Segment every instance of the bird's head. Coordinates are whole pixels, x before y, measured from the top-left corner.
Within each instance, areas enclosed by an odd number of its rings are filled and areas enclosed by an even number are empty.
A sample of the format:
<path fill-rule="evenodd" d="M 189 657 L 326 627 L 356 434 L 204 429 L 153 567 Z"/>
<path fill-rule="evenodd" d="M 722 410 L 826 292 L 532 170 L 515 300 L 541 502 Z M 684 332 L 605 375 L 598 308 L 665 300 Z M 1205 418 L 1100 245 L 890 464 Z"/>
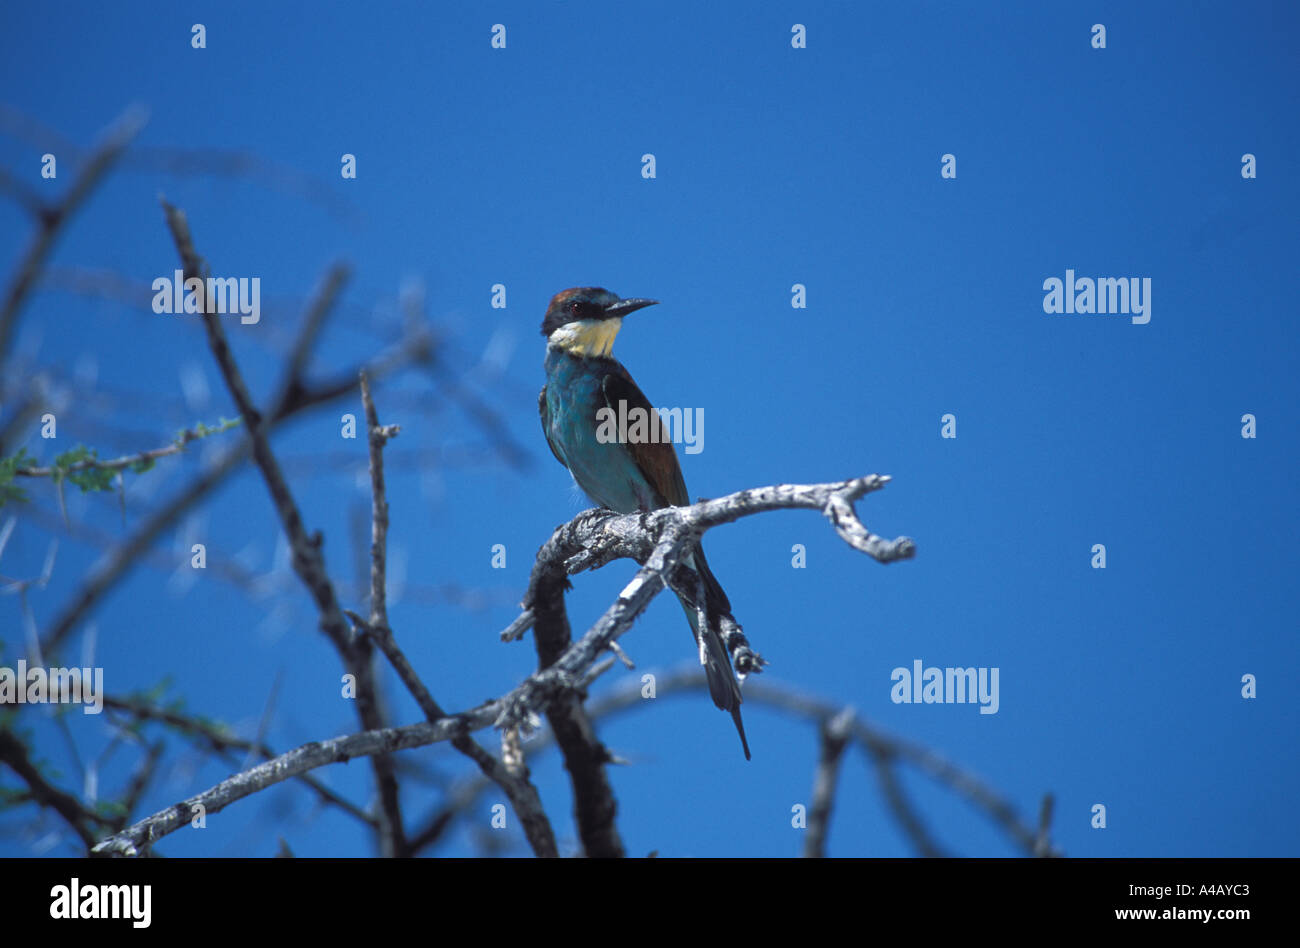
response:
<path fill-rule="evenodd" d="M 563 349 L 580 356 L 609 356 L 624 316 L 638 309 L 655 304 L 656 300 L 637 298 L 623 299 L 601 287 L 580 287 L 563 290 L 552 298 L 540 329 L 548 340 L 548 346 Z"/>

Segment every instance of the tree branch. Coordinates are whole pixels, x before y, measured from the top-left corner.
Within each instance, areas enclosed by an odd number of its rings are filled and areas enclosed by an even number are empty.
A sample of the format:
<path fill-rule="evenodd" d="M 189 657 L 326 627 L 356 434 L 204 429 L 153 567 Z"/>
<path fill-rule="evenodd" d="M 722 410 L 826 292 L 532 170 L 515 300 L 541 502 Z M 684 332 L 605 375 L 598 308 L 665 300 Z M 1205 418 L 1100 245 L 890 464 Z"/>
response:
<path fill-rule="evenodd" d="M 41 806 L 52 809 L 61 816 L 83 841 L 88 848 L 94 845 L 96 835 L 90 825 L 94 823 L 105 824 L 111 822 L 83 805 L 80 800 L 49 783 L 29 757 L 25 746 L 9 729 L 0 727 L 0 762 L 6 764 L 27 784 L 32 799 Z"/>
<path fill-rule="evenodd" d="M 1050 793 L 1046 793 L 1043 798 L 1040 809 L 1039 826 L 1034 855 L 1041 857 L 1053 857 L 1059 855 L 1051 843 L 1051 825 L 1054 807 L 1054 796 Z"/>
<path fill-rule="evenodd" d="M 82 585 L 52 623 L 41 644 L 46 655 L 53 654 L 85 616 L 171 524 L 220 485 L 251 456 L 251 443 L 246 440 L 224 453 L 213 466 L 204 471 L 143 523 L 95 565 Z M 280 397 L 264 423 L 268 433 L 310 408 L 337 400 L 355 390 L 357 370 L 350 370 L 309 389 L 289 372 L 285 373 L 280 385 Z M 365 368 L 375 379 L 426 357 L 430 343 L 425 335 L 417 333 L 393 351 L 376 357 Z M 312 332 L 313 320 L 307 319 L 300 334 L 300 341 Z M 310 309 L 320 309 L 318 300 Z"/>
<path fill-rule="evenodd" d="M 814 778 L 812 798 L 809 808 L 804 856 L 817 858 L 826 856 L 826 843 L 840 765 L 844 751 L 850 741 L 853 712 L 847 708 L 833 717 L 822 721 L 819 726 L 820 744 L 819 761 Z"/>
<path fill-rule="evenodd" d="M 401 430 L 398 425 L 380 426 L 366 374 L 361 372 L 360 383 L 368 434 L 369 464 L 372 487 L 371 599 L 370 622 L 364 624 L 355 613 L 347 613 L 353 622 L 369 634 L 384 653 L 431 723 L 445 717 L 445 713 L 420 679 L 398 645 L 388 624 L 386 605 L 386 541 L 389 521 L 383 470 L 383 446 Z M 511 769 L 466 734 L 452 739 L 453 746 L 476 763 L 484 774 L 500 786 L 510 800 L 535 854 L 542 857 L 557 857 L 558 850 L 552 829 L 537 791 L 529 780 L 526 765 Z"/>
<path fill-rule="evenodd" d="M 342 611 L 325 567 L 320 533 L 308 536 L 299 510 L 270 446 L 263 417 L 255 406 L 229 346 L 219 315 L 205 311 L 200 317 L 208 336 L 209 347 L 248 431 L 254 460 L 260 470 L 292 551 L 293 568 L 311 594 L 319 612 L 321 629 L 334 645 L 348 673 L 354 677 L 357 713 L 363 727 L 369 730 L 381 729 L 386 723 L 379 708 L 369 640 L 354 636 Z M 405 847 L 398 788 L 391 755 L 381 753 L 372 758 L 383 817 L 380 834 L 381 852 L 387 856 L 403 855 Z M 195 249 L 184 213 L 163 201 L 167 222 L 182 261 L 185 279 L 204 277 L 203 267 Z"/>
<path fill-rule="evenodd" d="M 388 629 L 388 620 L 386 606 L 386 544 L 389 519 L 383 468 L 383 449 L 385 442 L 401 433 L 398 425 L 380 426 L 371 394 L 367 374 L 363 371 L 358 375 L 368 433 L 369 468 L 372 484 L 372 523 L 370 589 L 370 625 Z"/>
<path fill-rule="evenodd" d="M 906 814 L 889 798 L 891 791 L 886 784 L 892 779 L 901 798 L 893 768 L 899 762 L 910 764 L 936 782 L 964 798 L 1008 836 L 1012 843 L 1029 855 L 1035 855 L 1036 833 L 1020 820 L 1013 806 L 980 778 L 951 762 L 934 750 L 892 734 L 860 716 L 854 716 L 848 723 L 852 743 L 859 745 L 873 762 L 884 761 L 890 777 L 881 776 L 882 788 L 892 809 L 919 852 L 925 855 L 943 855 L 927 834 L 919 840 L 906 824 L 914 815 L 905 799 Z M 746 688 L 746 701 L 767 706 L 819 724 L 831 720 L 844 711 L 842 706 L 804 694 L 770 681 L 756 681 Z M 697 665 L 692 663 L 656 677 L 656 696 L 705 690 L 705 677 Z M 621 709 L 645 707 L 639 682 L 622 687 L 592 703 L 590 711 L 593 718 L 601 719 Z"/>
<path fill-rule="evenodd" d="M 142 110 L 133 108 L 124 113 L 111 128 L 75 178 L 67 194 L 59 204 L 43 210 L 38 216 L 39 226 L 0 307 L 0 363 L 4 360 L 19 313 L 34 284 L 64 225 L 77 211 L 146 123 L 148 114 Z"/>
<path fill-rule="evenodd" d="M 92 855 L 142 855 L 158 839 L 188 824 L 197 807 L 202 806 L 207 813 L 215 813 L 232 803 L 256 792 L 330 763 L 342 763 L 357 757 L 381 754 L 390 755 L 395 751 L 450 739 L 464 727 L 461 719 L 448 717 L 437 724 L 422 722 L 401 728 L 385 728 L 303 745 L 235 775 L 199 794 L 141 820 L 124 830 L 102 839 L 92 850 Z M 489 718 L 481 726 L 491 723 Z"/>
<path fill-rule="evenodd" d="M 619 515 L 606 509 L 590 509 L 558 527 L 539 551 L 521 607 L 523 611 L 502 634 L 503 641 L 517 640 L 533 625 L 536 602 L 543 586 L 548 594 L 554 594 L 554 578 L 598 568 L 618 558 L 630 558 L 644 564 L 663 541 L 670 540 L 663 552 L 676 562 L 690 553 L 701 534 L 710 528 L 765 511 L 784 509 L 820 509 L 848 544 L 884 564 L 914 557 L 916 550 L 915 542 L 904 536 L 890 541 L 871 533 L 859 519 L 853 505 L 857 499 L 883 488 L 891 478 L 875 474 L 846 481 L 803 485 L 789 484 L 743 490 L 714 500 L 703 500 L 691 506 L 664 508 L 644 514 Z"/>
<path fill-rule="evenodd" d="M 547 718 L 561 752 L 573 791 L 574 816 L 585 855 L 595 858 L 623 857 L 626 853 L 616 824 L 617 804 L 604 765 L 612 759 L 609 751 L 598 738 L 583 705 L 586 695 L 581 688 L 564 691 L 546 711 Z M 554 666 L 570 645 L 571 633 L 564 597 L 568 581 L 562 571 L 552 569 L 542 573 L 534 590 L 535 643 L 539 671 Z"/>
<path fill-rule="evenodd" d="M 614 602 L 581 638 L 503 697 L 464 712 L 398 728 L 383 728 L 305 745 L 233 777 L 199 795 L 141 821 L 95 846 L 96 853 L 136 853 L 142 847 L 185 824 L 194 805 L 201 804 L 211 813 L 262 788 L 326 764 L 453 739 L 490 725 L 502 728 L 529 728 L 536 715 L 546 712 L 584 683 L 590 668 L 619 636 L 624 634 L 690 552 L 704 529 L 767 510 L 797 508 L 828 510 L 833 501 L 841 500 L 833 520 L 837 531 L 863 541 L 850 543 L 882 562 L 908 558 L 916 551 L 912 541 L 903 537 L 889 542 L 873 535 L 858 521 L 851 501 L 886 485 L 888 477 L 873 475 L 848 481 L 809 485 L 783 485 L 747 490 L 687 507 L 669 507 L 646 514 L 617 515 L 609 511 L 585 511 L 557 529 L 538 554 L 525 604 L 525 614 L 556 600 L 552 588 L 567 575 L 628 556 L 644 563 Z M 533 623 L 519 617 L 507 630 L 515 638 Z M 250 434 L 261 429 L 249 419 Z"/>
<path fill-rule="evenodd" d="M 180 453 L 189 443 L 227 430 L 239 424 L 239 419 L 228 420 L 222 419 L 215 428 L 202 425 L 196 428 L 181 431 L 170 445 L 112 459 L 89 458 L 61 467 L 56 465 L 44 467 L 19 467 L 14 470 L 15 476 L 34 477 L 64 476 L 68 474 L 94 469 L 109 471 L 119 471 L 129 467 L 151 466 L 153 462 L 160 458 Z"/>
<path fill-rule="evenodd" d="M 277 756 L 270 746 L 260 741 L 250 741 L 231 734 L 224 727 L 178 711 L 159 707 L 142 700 L 105 695 L 104 708 L 128 714 L 138 720 L 156 721 L 195 741 L 201 742 L 217 754 L 228 757 L 235 751 L 254 753 L 267 760 Z M 377 822 L 375 818 L 347 799 L 342 797 L 309 774 L 298 778 L 314 791 L 322 802 L 340 808 L 371 829 L 376 828 Z"/>

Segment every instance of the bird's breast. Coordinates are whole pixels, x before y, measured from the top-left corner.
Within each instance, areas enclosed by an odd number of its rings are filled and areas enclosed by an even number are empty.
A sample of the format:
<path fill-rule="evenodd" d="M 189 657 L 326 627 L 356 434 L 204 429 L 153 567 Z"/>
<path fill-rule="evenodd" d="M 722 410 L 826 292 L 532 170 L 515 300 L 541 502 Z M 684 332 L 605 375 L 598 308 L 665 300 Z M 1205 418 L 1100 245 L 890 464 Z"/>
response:
<path fill-rule="evenodd" d="M 552 349 L 547 356 L 547 406 L 549 417 L 549 437 L 579 486 L 596 503 L 620 512 L 655 508 L 653 492 L 625 445 L 615 440 L 602 440 L 598 435 L 598 411 L 606 406 L 603 384 L 605 378 L 612 370 L 597 360 L 578 359 Z"/>

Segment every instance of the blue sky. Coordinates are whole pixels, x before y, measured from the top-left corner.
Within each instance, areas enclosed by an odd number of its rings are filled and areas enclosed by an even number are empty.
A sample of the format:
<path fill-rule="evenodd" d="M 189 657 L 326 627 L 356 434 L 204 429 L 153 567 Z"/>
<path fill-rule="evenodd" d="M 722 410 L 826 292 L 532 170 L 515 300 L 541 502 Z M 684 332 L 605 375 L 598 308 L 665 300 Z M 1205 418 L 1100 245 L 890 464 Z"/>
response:
<path fill-rule="evenodd" d="M 681 460 L 693 496 L 886 472 L 894 483 L 858 504 L 871 530 L 917 538 L 916 560 L 884 567 L 849 549 L 815 512 L 769 513 L 708 533 L 708 556 L 755 648 L 770 660 L 765 682 L 822 696 L 981 775 L 1032 821 L 1045 791 L 1056 794 L 1055 841 L 1076 856 L 1297 856 L 1300 846 L 1293 805 L 1297 789 L 1295 471 L 1298 387 L 1295 305 L 1298 77 L 1294 4 L 819 4 L 618 6 L 581 3 L 348 6 L 131 4 L 12 7 L 0 32 L 0 101 L 83 146 L 133 102 L 151 110 L 139 147 L 248 152 L 314 186 L 305 195 L 274 175 L 178 175 L 130 158 L 80 212 L 51 259 L 64 273 L 30 299 L 5 371 L 4 399 L 16 399 L 40 369 L 71 392 L 52 442 L 30 427 L 17 443 L 45 461 L 81 442 L 107 456 L 165 444 L 177 429 L 234 412 L 196 322 L 103 294 L 70 292 L 66 267 L 111 271 L 144 288 L 178 264 L 156 197 L 182 206 L 215 274 L 261 278 L 263 314 L 257 326 L 226 325 L 257 398 L 268 399 L 303 303 L 332 260 L 349 260 L 355 273 L 312 366 L 318 376 L 345 368 L 392 340 L 400 292 L 418 285 L 468 388 L 495 408 L 530 460 L 516 468 L 495 460 L 475 423 L 417 375 L 378 389 L 380 418 L 404 429 L 389 449 L 394 631 L 442 706 L 458 710 L 510 689 L 535 666 L 532 644 L 500 645 L 538 545 L 584 505 L 544 444 L 536 417 L 546 300 L 565 286 L 594 285 L 663 302 L 628 318 L 615 349 L 654 404 L 703 409 L 705 450 Z M 221 488 L 180 533 L 253 574 L 278 576 L 274 593 L 254 602 L 211 567 L 198 578 L 176 569 L 188 545 L 170 534 L 83 625 L 112 694 L 169 682 L 191 711 L 224 720 L 283 749 L 355 728 L 334 657 L 291 575 L 263 483 L 248 471 Z M 744 762 L 728 720 L 701 693 L 663 699 L 601 724 L 602 738 L 630 763 L 611 772 L 630 854 L 781 856 L 802 850 L 790 807 L 809 801 L 817 741 L 809 726 L 747 702 L 752 762 Z M 361 409 L 358 398 L 297 421 L 275 439 L 309 526 L 324 532 L 326 561 L 355 609 L 355 523 L 368 502 L 363 443 L 339 438 L 339 414 Z M 298 855 L 367 854 L 355 822 L 285 787 L 233 806 L 161 847 L 169 855 L 271 855 L 281 834 Z M 124 534 L 112 495 L 68 496 L 69 536 L 48 484 L 36 484 L 0 562 L 5 578 L 35 576 L 58 536 L 53 578 L 27 600 L 44 630 L 102 551 L 78 533 Z M 829 845 L 832 855 L 909 855 L 861 753 L 847 757 Z M 891 670 L 914 662 L 1000 669 L 1000 709 L 891 703 Z M 1151 279 L 1150 318 L 1045 314 L 1043 283 L 1076 275 Z M 1015 854 L 975 810 L 913 771 L 903 780 L 939 841 L 959 855 Z M 68 787 L 111 737 L 104 720 L 72 720 L 70 739 L 41 711 L 21 716 Z M 675 666 L 694 654 L 679 607 L 660 600 L 622 641 L 642 670 Z M 191 478 L 217 445 L 205 443 L 129 482 L 127 528 Z M 40 194 L 63 194 L 77 166 L 59 147 L 59 178 L 39 178 L 43 143 L 0 127 L 0 165 Z M 174 744 L 144 813 L 192 795 L 231 772 Z M 440 799 L 420 776 L 468 773 L 460 756 L 438 747 L 409 752 L 404 805 L 415 823 Z M 635 568 L 625 561 L 577 578 L 568 603 L 576 631 L 593 621 Z M 549 753 L 533 769 L 566 852 L 576 848 L 563 766 Z M 30 855 L 49 842 L 28 809 L 0 816 L 0 855 Z M 0 252 L 7 281 L 32 229 L 21 207 L 0 201 Z M 15 595 L 0 598 L 1 664 L 22 653 L 23 611 Z M 356 762 L 317 775 L 364 803 L 370 769 Z M 134 751 L 116 749 L 99 774 L 104 795 L 128 779 Z M 418 721 L 418 710 L 387 675 L 396 722 Z M 441 852 L 475 852 L 469 827 Z M 191 24 L 206 25 L 207 49 L 190 48 Z M 339 177 L 342 154 L 357 156 L 356 180 Z M 793 23 L 807 26 L 807 49 L 790 47 Z M 1258 676 L 1258 698 L 1241 697 L 1244 674 Z M 486 832 L 492 793 L 470 823 Z M 506 49 L 491 48 L 494 23 L 506 25 Z M 806 286 L 806 309 L 791 308 L 793 284 Z M 493 544 L 506 546 L 507 568 L 492 569 Z M 791 568 L 793 545 L 806 546 L 807 568 Z M 1242 178 L 1242 155 L 1255 155 L 1257 178 Z M 1242 438 L 1243 414 L 1256 416 L 1257 438 Z M 1091 45 L 1093 23 L 1106 25 L 1106 48 Z M 942 155 L 955 155 L 956 178 L 941 177 Z M 595 693 L 632 676 L 611 671 Z"/>

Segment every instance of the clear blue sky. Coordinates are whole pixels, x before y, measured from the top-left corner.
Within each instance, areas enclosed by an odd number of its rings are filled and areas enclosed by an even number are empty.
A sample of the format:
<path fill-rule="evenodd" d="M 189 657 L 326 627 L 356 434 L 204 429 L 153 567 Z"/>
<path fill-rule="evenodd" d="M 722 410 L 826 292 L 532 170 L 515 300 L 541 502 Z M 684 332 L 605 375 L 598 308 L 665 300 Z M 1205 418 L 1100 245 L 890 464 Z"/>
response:
<path fill-rule="evenodd" d="M 1057 794 L 1056 842 L 1076 856 L 1298 856 L 1297 779 L 1297 335 L 1297 7 L 1290 3 L 596 5 L 575 3 L 348 5 L 11 4 L 0 28 L 0 100 L 81 144 L 134 102 L 152 110 L 140 145 L 246 151 L 313 180 L 352 214 L 261 177 L 185 176 L 129 164 L 113 176 L 61 239 L 54 265 L 114 270 L 143 287 L 177 266 L 156 195 L 187 209 L 198 247 L 218 274 L 262 278 L 262 322 L 227 326 L 257 396 L 266 400 L 302 304 L 331 260 L 349 259 L 356 272 L 313 368 L 336 371 L 385 343 L 400 287 L 419 280 L 454 357 L 532 457 L 523 471 L 479 458 L 483 435 L 416 378 L 379 390 L 380 417 L 404 428 L 391 450 L 392 625 L 443 706 L 457 710 L 508 690 L 535 666 L 532 644 L 500 645 L 537 547 L 583 504 L 545 446 L 535 414 L 544 344 L 537 328 L 551 293 L 580 284 L 663 301 L 628 318 L 615 350 L 654 403 L 704 409 L 705 450 L 681 459 L 692 495 L 888 472 L 895 482 L 858 506 L 873 531 L 917 538 L 916 560 L 884 568 L 846 547 L 814 512 L 769 513 L 708 534 L 709 557 L 773 682 L 828 697 L 980 774 L 1032 820 L 1044 791 Z M 168 680 L 187 708 L 255 733 L 274 690 L 265 738 L 280 749 L 351 730 L 356 716 L 338 696 L 339 665 L 291 577 L 263 483 L 250 472 L 229 483 L 91 616 L 96 657 L 114 694 Z M 790 807 L 809 801 L 816 744 L 809 726 L 747 704 L 753 762 L 745 763 L 728 720 L 701 694 L 661 700 L 600 727 L 605 741 L 632 764 L 611 771 L 630 854 L 791 856 L 802 849 Z M 106 401 L 77 396 L 60 410 L 58 441 L 26 440 L 40 459 L 85 442 L 106 455 L 164 444 L 177 428 L 234 413 L 196 322 L 51 286 L 28 303 L 10 367 L 54 366 L 63 382 L 91 379 Z M 352 525 L 368 501 L 362 442 L 340 440 L 338 416 L 360 400 L 296 424 L 276 440 L 309 526 L 325 533 L 327 565 L 346 585 L 356 576 Z M 298 855 L 366 854 L 357 825 L 295 788 L 242 802 L 165 841 L 168 855 L 271 855 L 281 834 Z M 27 600 L 43 630 L 99 553 L 60 526 L 49 485 L 36 485 L 0 563 L 7 578 L 38 574 L 52 533 L 60 537 L 52 582 Z M 907 855 L 862 755 L 847 758 L 829 846 L 833 855 Z M 890 671 L 919 659 L 927 665 L 998 667 L 1001 707 L 892 704 Z M 1044 314 L 1044 280 L 1077 276 L 1150 278 L 1152 318 Z M 903 779 L 938 839 L 960 855 L 1014 854 L 969 806 L 910 771 Z M 693 650 L 677 604 L 659 600 L 622 642 L 644 670 L 689 661 Z M 175 743 L 143 812 L 175 803 L 228 775 Z M 196 472 L 206 446 L 131 481 L 128 527 Z M 57 181 L 39 179 L 41 144 L 0 133 L 0 165 L 41 194 L 62 194 L 76 165 L 61 155 Z M 584 629 L 635 569 L 625 561 L 577 578 L 569 615 Z M 566 851 L 575 847 L 564 769 L 548 754 L 533 769 Z M 44 756 L 74 790 L 81 780 L 67 740 L 43 713 L 24 713 Z M 76 527 L 121 535 L 116 498 L 68 496 Z M 0 255 L 7 280 L 32 229 L 19 206 L 0 202 Z M 254 575 L 281 570 L 273 594 L 252 603 L 212 567 L 234 558 Z M 35 853 L 30 809 L 0 817 L 0 856 Z M 20 601 L 0 597 L 1 663 L 12 665 L 23 646 Z M 360 761 L 317 772 L 329 785 L 364 801 L 370 769 Z M 446 776 L 471 767 L 441 747 L 406 753 L 411 770 Z M 187 586 L 172 575 L 193 536 L 208 544 L 210 568 Z M 105 721 L 71 722 L 82 763 L 107 745 Z M 135 751 L 118 748 L 100 769 L 104 796 L 127 780 Z M 403 803 L 415 823 L 438 797 L 412 773 Z M 476 593 L 467 605 L 415 593 L 447 586 Z M 388 674 L 397 722 L 420 717 Z M 342 154 L 357 155 L 357 179 L 339 177 Z M 193 23 L 207 26 L 207 49 L 190 48 Z M 807 26 L 807 49 L 790 47 L 793 23 Z M 1258 676 L 1258 698 L 1242 699 L 1242 675 Z M 791 308 L 792 284 L 807 286 L 807 309 Z M 492 24 L 506 25 L 507 48 L 491 49 Z M 507 308 L 490 307 L 494 283 L 507 286 Z M 1107 807 L 1107 829 L 1089 826 L 1095 803 Z M 1106 545 L 1106 569 L 1091 568 L 1093 544 Z M 1106 49 L 1092 48 L 1092 24 L 1106 25 Z M 1244 153 L 1256 155 L 1258 178 L 1242 178 Z M 1244 413 L 1256 415 L 1258 437 L 1242 439 Z M 807 568 L 791 568 L 793 545 L 806 545 Z M 942 155 L 955 155 L 957 177 L 940 177 Z M 940 437 L 944 414 L 956 416 L 956 439 Z M 466 831 L 445 852 L 475 851 Z"/>

